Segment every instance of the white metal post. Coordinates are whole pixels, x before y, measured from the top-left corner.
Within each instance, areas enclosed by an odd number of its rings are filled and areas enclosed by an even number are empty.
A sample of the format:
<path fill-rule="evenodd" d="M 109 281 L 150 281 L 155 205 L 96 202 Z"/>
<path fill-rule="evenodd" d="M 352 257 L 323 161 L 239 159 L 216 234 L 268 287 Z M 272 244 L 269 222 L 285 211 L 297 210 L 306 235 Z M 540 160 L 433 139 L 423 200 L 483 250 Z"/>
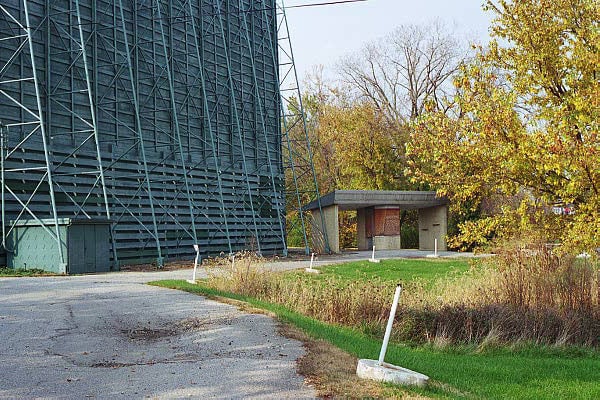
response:
<path fill-rule="evenodd" d="M 379 357 L 378 364 L 383 365 L 384 360 L 394 320 L 400 295 L 402 290 L 401 284 L 398 284 L 395 292 L 392 307 L 390 313 L 382 346 Z"/>
<path fill-rule="evenodd" d="M 311 255 L 310 267 L 309 265 L 309 267 L 305 269 L 305 271 L 310 273 L 314 273 L 318 274 L 319 272 L 319 271 L 313 268 L 314 258 L 315 254 L 314 251 Z"/>
<path fill-rule="evenodd" d="M 189 283 L 196 283 L 196 276 L 198 263 L 199 257 L 199 245 L 195 244 L 194 243 L 193 247 L 196 252 L 194 263 L 193 275 L 192 280 L 188 280 Z"/>
<path fill-rule="evenodd" d="M 369 262 L 375 263 L 379 263 L 380 261 L 380 260 L 375 258 L 375 245 L 373 242 L 372 252 L 372 256 L 369 260 Z M 373 240 L 374 242 L 374 239 Z"/>

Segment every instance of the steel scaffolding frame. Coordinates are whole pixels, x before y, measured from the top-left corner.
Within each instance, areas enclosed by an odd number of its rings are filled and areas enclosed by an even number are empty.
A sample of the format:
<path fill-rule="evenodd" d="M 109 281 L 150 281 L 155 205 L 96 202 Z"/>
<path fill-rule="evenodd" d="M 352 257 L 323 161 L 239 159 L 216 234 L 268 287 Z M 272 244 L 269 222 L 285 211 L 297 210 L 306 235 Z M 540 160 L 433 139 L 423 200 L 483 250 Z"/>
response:
<path fill-rule="evenodd" d="M 290 139 L 289 131 L 300 124 L 306 128 L 301 109 L 290 109 L 288 96 L 279 91 L 290 75 L 280 73 L 279 54 L 283 49 L 276 36 L 286 9 L 280 0 L 8 0 L 0 6 L 0 130 L 2 197 L 2 247 L 8 252 L 7 239 L 16 223 L 26 218 L 39 220 L 56 243 L 57 260 L 64 262 L 58 224 L 59 218 L 106 218 L 112 222 L 111 233 L 114 263 L 153 261 L 162 266 L 164 258 L 192 258 L 197 245 L 205 255 L 251 248 L 262 253 L 287 253 L 284 176 L 289 169 L 295 183 L 311 174 L 315 188 L 296 195 L 297 209 L 301 211 L 301 202 L 319 197 L 306 131 L 301 139 Z M 296 163 L 296 155 L 305 157 Z"/>
<path fill-rule="evenodd" d="M 296 67 L 284 0 L 276 0 L 277 26 L 277 46 L 279 58 L 278 64 L 279 82 L 281 100 L 282 140 L 283 158 L 288 178 L 292 180 L 286 191 L 286 194 L 295 207 L 295 211 L 298 216 L 307 256 L 310 252 L 310 242 L 307 236 L 307 219 L 303 206 L 315 200 L 317 201 L 321 227 L 325 227 L 325 217 L 321 207 L 319 188 L 313 161 L 313 156 L 308 131 L 305 111 Z M 323 241 L 322 247 L 328 254 L 330 251 L 329 242 L 326 231 L 322 228 L 320 235 Z M 319 225 L 311 224 L 311 230 L 319 230 Z"/>
<path fill-rule="evenodd" d="M 28 0 L 23 0 L 19 10 L 10 10 L 4 6 L 0 6 L 4 21 L 8 26 L 3 31 L 9 34 L 0 38 L 7 46 L 9 57 L 0 67 L 0 95 L 17 105 L 21 112 L 21 117 L 5 125 L 2 134 L 1 158 L 2 201 L 2 246 L 5 251 L 14 251 L 7 246 L 7 239 L 15 227 L 26 217 L 34 219 L 41 225 L 56 244 L 58 265 L 66 263 L 63 248 L 66 238 L 61 237 L 56 203 L 57 189 L 70 210 L 73 218 L 80 217 L 91 218 L 86 209 L 86 203 L 95 201 L 103 203 L 104 216 L 110 220 L 110 215 L 99 148 L 85 40 L 81 20 L 80 3 L 76 0 L 66 8 L 58 1 L 47 4 L 44 16 L 30 14 Z M 57 40 L 49 45 L 45 66 L 45 110 L 33 39 L 33 31 L 39 31 L 45 27 L 47 33 L 53 31 Z M 49 118 L 51 104 L 66 111 L 70 118 L 70 125 L 56 127 L 51 135 L 47 134 L 48 125 L 45 118 Z M 68 150 L 60 149 L 51 152 L 48 141 L 54 140 L 71 142 Z M 6 221 L 8 204 L 6 191 L 18 206 L 10 221 Z M 87 164 L 78 162 L 78 156 L 85 150 L 95 154 L 94 160 Z M 55 55 L 55 74 L 49 75 L 51 59 Z M 23 177 L 21 181 L 6 179 L 10 175 Z M 26 96 L 30 90 L 27 86 L 33 86 L 35 96 Z M 9 91 L 20 92 L 20 99 L 16 99 Z M 39 165 L 39 152 L 43 153 L 43 166 Z M 53 225 L 54 233 L 47 227 Z M 14 69 L 20 69 L 19 73 L 14 74 Z"/>

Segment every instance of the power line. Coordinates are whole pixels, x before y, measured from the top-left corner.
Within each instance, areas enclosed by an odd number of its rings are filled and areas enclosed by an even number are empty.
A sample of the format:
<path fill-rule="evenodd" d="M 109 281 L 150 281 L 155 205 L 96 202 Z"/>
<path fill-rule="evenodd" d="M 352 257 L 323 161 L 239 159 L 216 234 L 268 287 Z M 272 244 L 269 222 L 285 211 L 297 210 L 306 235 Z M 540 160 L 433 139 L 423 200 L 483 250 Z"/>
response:
<path fill-rule="evenodd" d="M 348 3 L 365 2 L 369 0 L 341 0 L 339 1 L 335 1 L 316 3 L 305 4 L 299 5 L 288 6 L 284 7 L 287 9 L 294 8 L 299 8 L 310 7 L 319 6 L 334 5 Z"/>
<path fill-rule="evenodd" d="M 267 11 L 279 10 L 281 8 L 278 6 L 274 7 L 268 7 L 256 8 L 252 7 L 251 9 L 235 11 L 228 11 L 220 10 L 216 13 L 202 13 L 202 16 L 215 16 L 240 15 L 244 13 L 248 14 L 256 12 Z M 334 1 L 314 3 L 303 4 L 288 6 L 280 7 L 284 9 L 299 8 L 321 6 L 338 5 L 342 4 L 349 3 L 365 2 L 370 0 L 337 0 L 339 1 Z M 178 18 L 179 20 L 183 20 L 185 18 Z"/>
<path fill-rule="evenodd" d="M 365 2 L 370 0 L 339 0 L 335 1 L 324 2 L 303 4 L 282 7 L 278 6 L 274 7 L 268 7 L 256 8 L 252 7 L 251 9 L 235 11 L 230 11 L 220 10 L 216 13 L 202 13 L 202 16 L 220 16 L 235 15 L 248 14 L 256 12 L 266 11 L 270 11 L 282 9 L 300 8 L 320 6 L 338 5 L 342 4 L 349 3 Z M 178 17 L 177 19 L 180 20 L 186 19 Z"/>

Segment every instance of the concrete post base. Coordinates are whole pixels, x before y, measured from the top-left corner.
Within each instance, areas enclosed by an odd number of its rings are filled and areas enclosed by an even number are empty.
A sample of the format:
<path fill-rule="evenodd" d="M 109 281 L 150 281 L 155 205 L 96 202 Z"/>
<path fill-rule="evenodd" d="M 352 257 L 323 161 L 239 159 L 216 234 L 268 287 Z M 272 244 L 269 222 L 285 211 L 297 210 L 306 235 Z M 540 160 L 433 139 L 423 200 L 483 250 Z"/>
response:
<path fill-rule="evenodd" d="M 427 384 L 429 377 L 414 371 L 386 363 L 380 366 L 377 360 L 362 359 L 358 361 L 357 370 L 357 374 L 360 378 L 391 383 L 401 385 L 411 385 L 423 387 Z"/>

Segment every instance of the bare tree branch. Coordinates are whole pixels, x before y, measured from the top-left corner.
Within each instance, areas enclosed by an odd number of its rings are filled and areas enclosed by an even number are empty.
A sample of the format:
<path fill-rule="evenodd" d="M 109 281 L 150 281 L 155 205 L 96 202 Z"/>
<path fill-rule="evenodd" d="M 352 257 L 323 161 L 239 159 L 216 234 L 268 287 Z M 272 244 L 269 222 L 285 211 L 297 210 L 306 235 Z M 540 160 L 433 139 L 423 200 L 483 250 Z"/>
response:
<path fill-rule="evenodd" d="M 466 56 L 466 51 L 462 50 L 454 36 L 445 25 L 437 20 L 427 25 L 408 25 L 400 27 L 383 39 L 368 44 L 358 53 L 343 59 L 339 66 L 343 81 L 356 91 L 359 98 L 367 99 L 390 120 L 398 124 L 416 118 L 424 112 L 426 104 L 431 102 L 434 107 L 442 107 L 442 100 L 449 95 L 452 88 L 450 79 Z"/>

